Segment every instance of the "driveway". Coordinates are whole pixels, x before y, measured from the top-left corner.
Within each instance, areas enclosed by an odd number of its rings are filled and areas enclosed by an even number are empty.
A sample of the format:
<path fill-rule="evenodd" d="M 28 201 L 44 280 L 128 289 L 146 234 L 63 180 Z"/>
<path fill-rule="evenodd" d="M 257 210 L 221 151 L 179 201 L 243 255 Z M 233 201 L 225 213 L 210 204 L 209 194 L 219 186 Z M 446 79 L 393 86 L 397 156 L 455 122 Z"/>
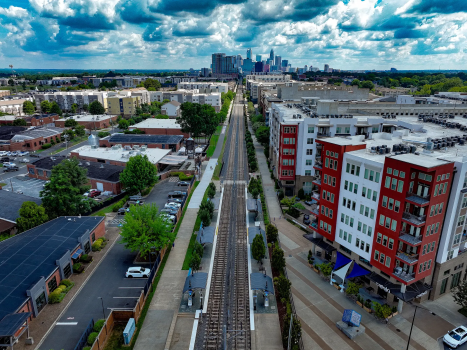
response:
<path fill-rule="evenodd" d="M 125 278 L 125 273 L 128 267 L 133 266 L 133 261 L 137 253 L 132 253 L 119 243 L 121 239 L 119 238 L 108 254 L 92 275 L 65 312 L 57 321 L 52 330 L 47 336 L 39 349 L 44 350 L 58 349 L 69 350 L 73 350 L 79 339 L 89 323 L 91 319 L 98 320 L 108 316 L 112 308 L 132 308 L 136 305 L 136 301 L 148 279 L 138 278 L 129 279 Z M 101 301 L 99 297 L 103 298 L 104 310 Z"/>

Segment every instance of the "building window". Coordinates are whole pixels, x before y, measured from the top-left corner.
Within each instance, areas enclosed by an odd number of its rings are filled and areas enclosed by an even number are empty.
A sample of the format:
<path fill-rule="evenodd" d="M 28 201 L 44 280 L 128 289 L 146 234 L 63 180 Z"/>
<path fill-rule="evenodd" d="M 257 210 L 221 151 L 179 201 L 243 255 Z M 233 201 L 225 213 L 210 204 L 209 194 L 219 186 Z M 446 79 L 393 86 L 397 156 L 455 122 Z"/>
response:
<path fill-rule="evenodd" d="M 307 144 L 313 144 L 313 138 L 307 138 Z"/>
<path fill-rule="evenodd" d="M 307 149 L 306 151 L 306 155 L 312 155 L 313 153 L 313 149 Z"/>
<path fill-rule="evenodd" d="M 311 170 L 305 170 L 305 176 L 311 176 Z"/>
<path fill-rule="evenodd" d="M 385 267 L 386 265 L 386 267 L 390 267 L 391 262 L 391 258 L 387 256 L 386 259 Z"/>
<path fill-rule="evenodd" d="M 306 161 L 306 165 L 309 166 L 313 165 L 312 164 L 312 160 L 311 159 L 307 159 Z"/>
<path fill-rule="evenodd" d="M 43 293 L 39 295 L 40 296 L 36 298 L 35 302 L 37 309 L 38 313 L 40 313 L 42 309 L 46 306 L 47 302 L 46 301 L 45 292 L 43 292 Z"/>
<path fill-rule="evenodd" d="M 57 287 L 57 281 L 55 275 L 48 283 L 48 287 L 49 293 L 53 292 Z"/>
<path fill-rule="evenodd" d="M 308 133 L 314 133 L 314 127 L 312 126 L 308 126 Z"/>
<path fill-rule="evenodd" d="M 379 251 L 375 250 L 374 256 L 374 260 L 378 261 L 379 259 Z"/>
<path fill-rule="evenodd" d="M 456 272 L 452 277 L 451 286 L 450 284 L 450 289 L 456 288 L 459 284 L 460 279 L 461 275 L 461 272 Z"/>
<path fill-rule="evenodd" d="M 446 292 L 446 288 L 447 284 L 449 278 L 447 278 L 443 280 L 441 284 L 440 293 L 440 295 L 445 293 Z"/>
<path fill-rule="evenodd" d="M 66 265 L 63 269 L 63 271 L 65 278 L 67 278 L 71 275 L 72 271 L 71 273 L 71 267 L 70 263 Z"/>

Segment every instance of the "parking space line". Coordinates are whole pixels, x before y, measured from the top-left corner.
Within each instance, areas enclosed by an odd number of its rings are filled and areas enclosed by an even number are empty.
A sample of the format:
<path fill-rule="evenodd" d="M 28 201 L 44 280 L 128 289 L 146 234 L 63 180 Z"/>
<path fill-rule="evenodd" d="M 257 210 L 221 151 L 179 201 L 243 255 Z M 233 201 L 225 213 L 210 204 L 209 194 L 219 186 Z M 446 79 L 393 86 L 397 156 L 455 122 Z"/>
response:
<path fill-rule="evenodd" d="M 117 287 L 120 289 L 129 289 L 134 288 L 137 289 L 135 288 L 140 289 L 144 289 L 144 286 L 140 286 L 142 287 Z"/>
<path fill-rule="evenodd" d="M 115 298 L 124 299 L 128 298 L 133 299 L 139 299 L 139 295 L 138 297 L 112 297 Z"/>
<path fill-rule="evenodd" d="M 77 322 L 57 322 L 56 325 L 76 325 L 79 323 Z"/>

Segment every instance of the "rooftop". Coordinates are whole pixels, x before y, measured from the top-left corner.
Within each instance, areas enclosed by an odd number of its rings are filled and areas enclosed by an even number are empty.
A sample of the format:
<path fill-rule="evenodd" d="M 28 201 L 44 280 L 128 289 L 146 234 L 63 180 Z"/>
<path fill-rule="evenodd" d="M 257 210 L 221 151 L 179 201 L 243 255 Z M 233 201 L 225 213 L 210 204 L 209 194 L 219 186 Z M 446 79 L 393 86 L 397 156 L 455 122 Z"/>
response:
<path fill-rule="evenodd" d="M 139 128 L 159 128 L 164 129 L 162 128 L 171 129 L 181 129 L 181 126 L 177 123 L 176 119 L 161 119 L 149 118 L 145 120 L 130 127 L 131 130 Z"/>
<path fill-rule="evenodd" d="M 4 106 L 15 105 L 21 104 L 21 105 L 26 101 L 28 101 L 25 99 L 10 99 L 6 100 L 0 100 L 0 106 Z"/>
<path fill-rule="evenodd" d="M 62 128 L 50 127 L 44 127 L 40 126 L 42 127 L 33 127 L 25 131 L 16 134 L 11 140 L 14 142 L 18 142 L 22 141 L 31 140 L 41 137 L 49 137 L 61 134 L 63 130 Z"/>
<path fill-rule="evenodd" d="M 88 170 L 87 175 L 88 178 L 107 181 L 112 182 L 119 182 L 119 178 L 120 174 L 124 169 L 124 167 L 115 165 L 100 163 L 101 162 L 80 161 L 79 166 Z M 36 166 L 36 168 L 47 170 L 51 170 L 55 165 L 57 165 L 64 160 L 67 159 L 65 156 L 56 156 L 54 157 L 49 157 L 41 158 L 31 163 Z"/>
<path fill-rule="evenodd" d="M 72 153 L 78 153 L 80 157 L 86 157 L 106 160 L 113 161 L 124 162 L 124 163 L 128 162 L 131 157 L 139 154 L 146 155 L 151 163 L 156 164 L 164 157 L 172 151 L 170 149 L 148 148 L 144 150 L 126 150 L 122 148 L 115 146 L 106 148 L 102 147 L 98 148 L 91 148 L 91 146 L 83 146 L 79 148 L 72 151 Z"/>
<path fill-rule="evenodd" d="M 0 212 L 0 219 L 9 220 L 7 221 L 15 222 L 19 216 L 19 211 L 23 203 L 27 201 L 32 201 L 39 205 L 42 203 L 40 199 L 4 190 L 0 190 L 0 206 L 2 209 Z"/>
<path fill-rule="evenodd" d="M 24 303 L 28 298 L 25 292 L 39 281 L 42 277 L 47 278 L 58 268 L 55 261 L 62 258 L 67 252 L 71 253 L 79 245 L 78 238 L 84 235 L 87 230 L 91 231 L 106 218 L 102 217 L 60 217 L 25 232 L 0 242 L 0 320 L 8 314 L 15 313 Z"/>
<path fill-rule="evenodd" d="M 74 119 L 77 121 L 85 122 L 96 121 L 100 121 L 105 120 L 116 117 L 115 115 L 94 115 L 86 114 L 82 114 L 80 115 L 76 115 L 68 117 L 70 118 L 65 118 L 65 120 L 68 119 Z"/>
<path fill-rule="evenodd" d="M 12 126 L 3 126 L 1 127 L 0 128 L 0 140 L 8 140 L 12 139 L 15 135 L 23 131 L 27 130 L 27 128 L 26 127 Z"/>
<path fill-rule="evenodd" d="M 105 138 L 112 143 L 130 143 L 153 144 L 175 144 L 179 143 L 184 139 L 183 135 L 161 135 L 139 134 L 127 134 L 117 133 Z"/>

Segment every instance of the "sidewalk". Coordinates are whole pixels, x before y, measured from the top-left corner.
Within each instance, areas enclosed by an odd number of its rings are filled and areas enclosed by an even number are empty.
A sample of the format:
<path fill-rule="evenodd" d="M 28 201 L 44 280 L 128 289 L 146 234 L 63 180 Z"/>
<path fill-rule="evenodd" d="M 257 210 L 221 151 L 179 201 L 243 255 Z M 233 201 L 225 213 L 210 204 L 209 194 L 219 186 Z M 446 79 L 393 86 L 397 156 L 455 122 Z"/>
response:
<path fill-rule="evenodd" d="M 274 190 L 274 183 L 271 179 L 263 149 L 253 136 L 259 168 L 264 186 L 266 200 L 271 220 L 278 227 L 281 246 L 285 253 L 288 273 L 292 286 L 292 292 L 298 316 L 301 320 L 304 349 L 386 349 L 406 349 L 413 314 L 412 310 L 407 306 L 402 314 L 392 318 L 388 326 L 383 325 L 375 320 L 373 316 L 362 311 L 362 323 L 366 328 L 366 333 L 351 341 L 336 327 L 335 323 L 340 320 L 345 309 L 354 309 L 358 311 L 357 306 L 331 285 L 325 281 L 308 266 L 307 259 L 308 250 L 312 248 L 312 243 L 303 237 L 304 232 L 281 217 L 280 205 Z M 438 339 L 453 327 L 440 311 L 436 316 L 417 315 L 413 329 L 410 348 L 420 350 L 426 349 L 439 350 Z M 452 313 L 444 313 L 450 317 Z M 439 310 L 444 308 L 438 305 Z"/>

